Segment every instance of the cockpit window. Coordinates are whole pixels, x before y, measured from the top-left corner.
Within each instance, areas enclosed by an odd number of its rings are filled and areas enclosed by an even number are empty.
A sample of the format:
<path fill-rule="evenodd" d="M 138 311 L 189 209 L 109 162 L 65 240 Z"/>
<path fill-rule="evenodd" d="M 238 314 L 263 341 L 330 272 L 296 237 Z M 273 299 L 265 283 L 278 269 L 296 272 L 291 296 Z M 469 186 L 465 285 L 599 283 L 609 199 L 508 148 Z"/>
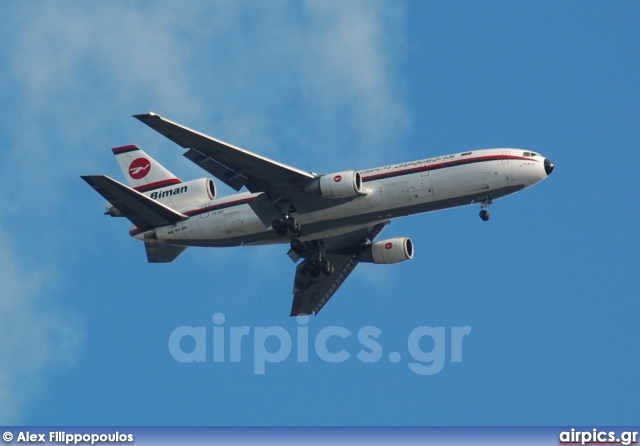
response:
<path fill-rule="evenodd" d="M 531 156 L 531 153 L 529 152 L 524 152 L 523 155 L 524 156 L 526 157 Z"/>

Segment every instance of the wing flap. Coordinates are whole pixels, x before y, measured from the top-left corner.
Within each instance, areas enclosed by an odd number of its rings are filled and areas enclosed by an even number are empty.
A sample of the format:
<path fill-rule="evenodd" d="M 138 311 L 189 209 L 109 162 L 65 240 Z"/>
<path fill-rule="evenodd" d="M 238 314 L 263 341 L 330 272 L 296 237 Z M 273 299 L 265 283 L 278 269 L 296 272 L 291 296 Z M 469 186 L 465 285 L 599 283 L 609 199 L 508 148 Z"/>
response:
<path fill-rule="evenodd" d="M 91 186 L 126 217 L 137 227 L 157 227 L 169 225 L 187 219 L 187 216 L 176 211 L 107 176 L 101 175 L 81 176 L 81 178 Z"/>
<path fill-rule="evenodd" d="M 247 178 L 242 175 L 238 175 L 234 170 L 227 167 L 193 149 L 190 149 L 183 155 L 188 159 L 196 164 L 230 187 L 237 191 L 238 191 L 247 183 Z"/>

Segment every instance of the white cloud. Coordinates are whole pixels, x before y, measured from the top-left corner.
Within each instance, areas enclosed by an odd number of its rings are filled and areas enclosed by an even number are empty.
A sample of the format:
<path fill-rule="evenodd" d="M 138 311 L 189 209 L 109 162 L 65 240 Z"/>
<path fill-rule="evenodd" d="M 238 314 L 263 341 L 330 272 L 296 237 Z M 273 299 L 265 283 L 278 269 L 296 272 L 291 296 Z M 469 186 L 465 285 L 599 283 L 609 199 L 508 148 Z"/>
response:
<path fill-rule="evenodd" d="M 202 86 L 211 87 L 211 116 L 198 128 L 208 133 L 217 128 L 227 137 L 251 150 L 261 151 L 269 156 L 283 157 L 284 146 L 288 149 L 285 162 L 293 163 L 291 154 L 303 163 L 300 167 L 322 172 L 337 166 L 370 167 L 391 152 L 401 152 L 401 142 L 410 122 L 407 108 L 402 99 L 403 88 L 396 67 L 402 53 L 402 7 L 370 1 L 335 2 L 309 1 L 303 4 L 287 3 L 285 8 L 266 6 L 259 8 L 260 20 L 246 17 L 250 14 L 245 10 L 233 17 L 236 34 L 231 36 L 231 47 L 212 30 L 205 50 L 225 61 L 210 76 L 202 78 Z M 218 90 L 216 83 L 223 85 L 226 90 Z"/>
<path fill-rule="evenodd" d="M 37 8 L 19 3 L 7 8 L 0 50 L 2 57 L 0 94 L 6 110 L 0 128 L 4 146 L 0 158 L 0 172 L 6 185 L 0 194 L 0 221 L 11 222 L 13 245 L 0 243 L 0 278 L 4 286 L 0 301 L 0 399 L 0 419 L 7 424 L 18 419 L 54 368 L 71 364 L 78 359 L 82 328 L 51 290 L 53 282 L 61 288 L 79 272 L 66 269 L 62 252 L 81 249 L 82 234 L 68 233 L 68 218 L 83 220 L 101 218 L 91 208 L 74 213 L 84 184 L 77 177 L 83 173 L 119 172 L 107 149 L 121 144 L 138 143 L 172 169 L 193 169 L 178 150 L 163 150 L 174 145 L 130 118 L 131 114 L 153 110 L 186 125 L 295 166 L 324 173 L 330 169 L 370 167 L 392 150 L 397 157 L 398 143 L 409 124 L 409 114 L 402 98 L 402 85 L 396 69 L 402 41 L 402 8 L 394 4 L 370 1 L 328 2 L 312 0 L 305 2 L 155 2 L 149 5 L 127 2 L 84 3 L 40 2 Z M 290 263 L 283 252 L 280 261 L 263 262 L 279 276 Z M 258 255 L 271 256 L 271 249 Z"/>
<path fill-rule="evenodd" d="M 49 184 L 107 159 L 96 154 L 130 138 L 160 140 L 153 132 L 130 119 L 130 114 L 152 110 L 208 133 L 221 134 L 233 142 L 291 163 L 302 160 L 302 167 L 317 171 L 343 167 L 336 158 L 354 168 L 370 167 L 392 149 L 395 153 L 409 124 L 408 111 L 402 100 L 402 87 L 395 69 L 401 44 L 402 9 L 398 6 L 372 1 L 328 2 L 310 0 L 302 5 L 296 2 L 262 3 L 221 2 L 212 4 L 191 2 L 178 7 L 173 3 L 158 3 L 146 8 L 133 3 L 90 3 L 80 7 L 74 3 L 42 3 L 38 9 L 28 8 L 13 22 L 7 72 L 20 88 L 11 118 L 5 123 L 10 143 L 7 168 L 27 179 L 35 162 Z M 163 154 L 163 158 L 179 161 L 179 150 Z"/>
<path fill-rule="evenodd" d="M 311 88 L 322 102 L 323 106 L 329 109 L 352 109 L 355 115 L 353 132 L 363 132 L 363 140 L 379 149 L 377 141 L 381 138 L 387 142 L 407 125 L 407 112 L 398 96 L 400 92 L 394 72 L 394 65 L 399 37 L 400 11 L 389 4 L 382 5 L 371 2 L 332 3 L 314 0 L 307 3 L 318 19 L 315 25 L 317 37 L 311 36 L 307 46 L 315 47 L 319 57 L 315 64 L 308 64 L 306 75 L 311 84 Z"/>
<path fill-rule="evenodd" d="M 53 370 L 72 365 L 79 352 L 83 330 L 77 317 L 70 311 L 47 299 L 56 281 L 51 269 L 44 269 L 41 264 L 36 270 L 26 266 L 24 260 L 13 254 L 8 247 L 10 243 L 6 240 L 0 240 L 0 282 L 2 286 L 0 297 L 0 385 L 0 424 L 11 424 L 19 422 L 25 408 L 32 399 L 38 395 L 46 383 L 48 374 Z"/>

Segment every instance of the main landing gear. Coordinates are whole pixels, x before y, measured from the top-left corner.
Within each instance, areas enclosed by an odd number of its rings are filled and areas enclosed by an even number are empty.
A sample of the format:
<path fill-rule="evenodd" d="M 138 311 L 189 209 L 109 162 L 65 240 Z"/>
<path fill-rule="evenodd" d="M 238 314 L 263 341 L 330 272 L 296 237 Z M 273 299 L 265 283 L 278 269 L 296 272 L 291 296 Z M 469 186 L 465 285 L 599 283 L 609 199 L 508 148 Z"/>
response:
<path fill-rule="evenodd" d="M 326 276 L 330 276 L 334 272 L 334 268 L 327 259 L 315 260 L 310 260 L 310 259 L 306 261 L 303 271 L 303 273 L 308 274 L 312 277 L 315 278 L 319 276 L 321 272 Z"/>
<path fill-rule="evenodd" d="M 291 216 L 286 215 L 279 219 L 273 221 L 272 226 L 275 231 L 280 235 L 283 236 L 290 232 L 295 236 L 300 232 L 300 226 L 297 222 L 295 218 Z"/>
<path fill-rule="evenodd" d="M 322 273 L 328 276 L 334 272 L 334 268 L 326 258 L 324 248 L 322 241 L 316 241 L 304 243 L 298 239 L 293 239 L 290 245 L 292 250 L 297 254 L 306 258 L 301 270 L 303 274 L 308 275 L 314 278 L 318 277 Z"/>
<path fill-rule="evenodd" d="M 480 218 L 484 221 L 488 221 L 490 217 L 490 215 L 486 208 L 493 203 L 492 202 L 491 198 L 487 197 L 485 197 L 482 201 L 481 210 L 479 214 Z"/>

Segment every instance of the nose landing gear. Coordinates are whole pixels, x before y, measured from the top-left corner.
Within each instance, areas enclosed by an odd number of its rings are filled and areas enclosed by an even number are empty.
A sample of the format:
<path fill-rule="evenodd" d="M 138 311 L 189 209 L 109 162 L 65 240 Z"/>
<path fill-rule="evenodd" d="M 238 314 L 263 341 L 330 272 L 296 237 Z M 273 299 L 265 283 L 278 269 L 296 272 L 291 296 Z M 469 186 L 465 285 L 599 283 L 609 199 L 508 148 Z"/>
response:
<path fill-rule="evenodd" d="M 479 214 L 480 218 L 484 221 L 488 221 L 490 217 L 490 215 L 486 208 L 493 203 L 490 197 L 485 197 L 482 199 L 481 210 Z"/>

